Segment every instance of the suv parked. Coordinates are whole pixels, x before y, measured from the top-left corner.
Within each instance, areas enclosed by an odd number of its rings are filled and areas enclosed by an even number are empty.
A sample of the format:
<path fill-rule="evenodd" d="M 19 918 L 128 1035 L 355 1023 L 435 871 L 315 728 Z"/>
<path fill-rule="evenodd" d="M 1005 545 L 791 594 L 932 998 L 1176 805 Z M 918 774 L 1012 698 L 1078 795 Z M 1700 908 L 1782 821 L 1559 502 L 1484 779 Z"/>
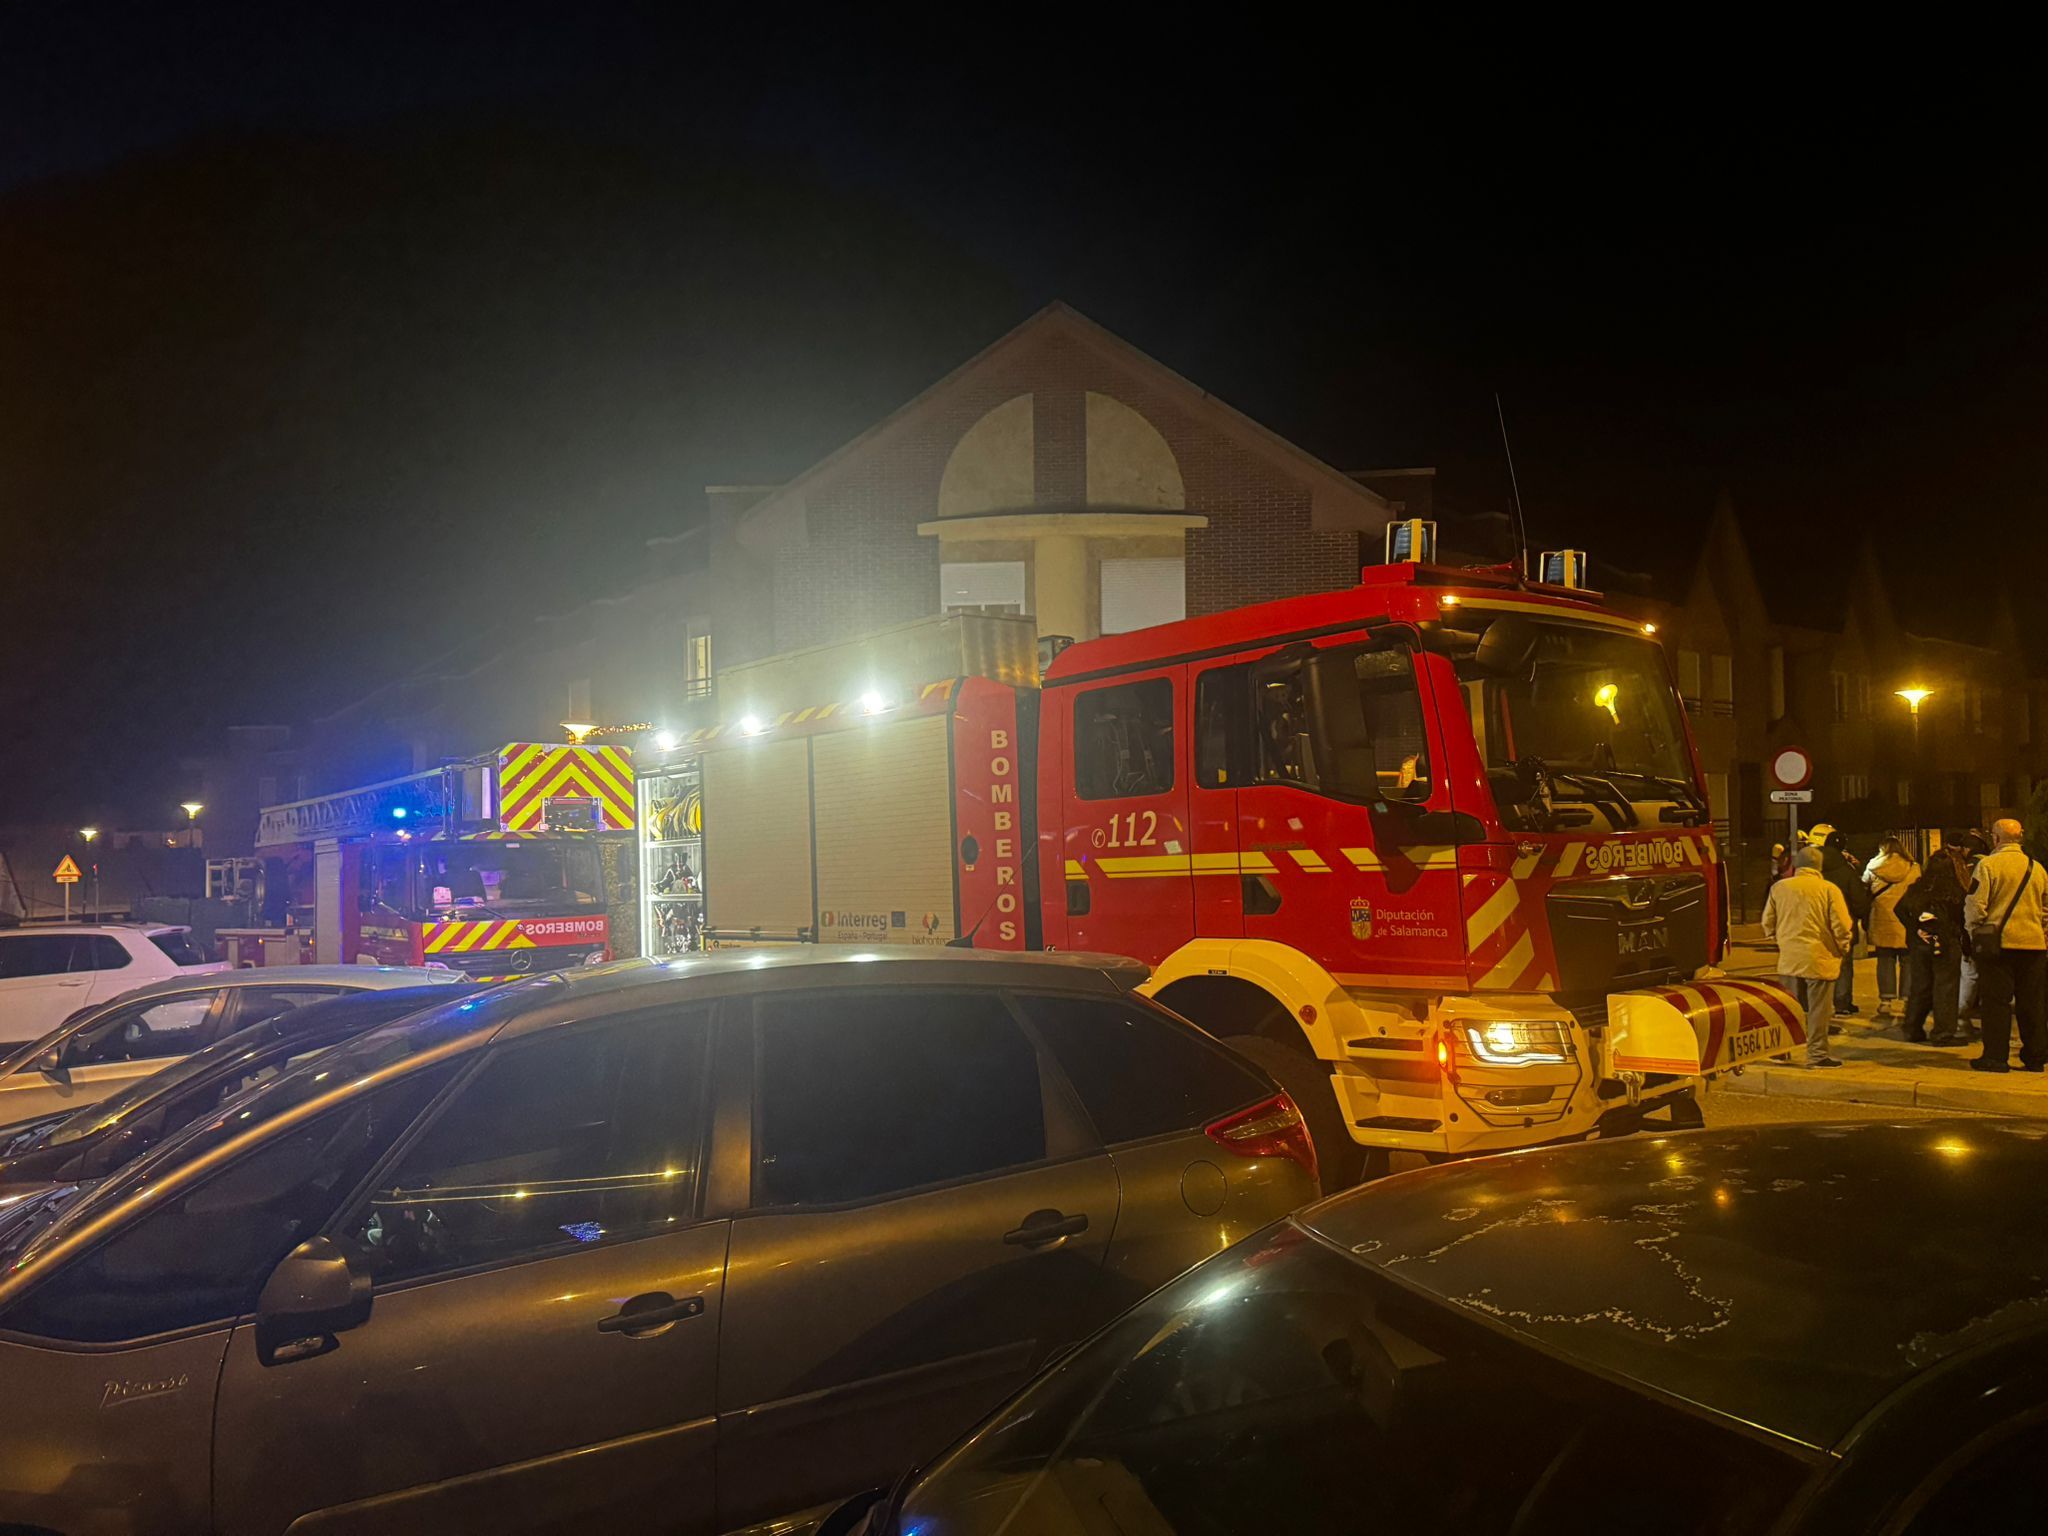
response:
<path fill-rule="evenodd" d="M 1164 1280 L 1314 1195 L 1313 1155 L 1300 1115 L 1268 1078 L 1081 956 L 1004 957 L 932 950 L 886 954 L 798 951 L 618 965 L 511 984 L 381 1028 L 302 1062 L 83 1192 L 60 1187 L 0 1211 L 0 1527 L 276 1532 L 303 1520 L 326 1531 L 591 1529 L 708 1532 L 864 1485 L 937 1451 L 1049 1357 Z"/>
<path fill-rule="evenodd" d="M 226 964 L 208 962 L 190 938 L 190 927 L 157 924 L 110 924 L 102 925 L 58 925 L 0 930 L 0 1041 L 36 1039 L 75 1011 L 153 981 L 183 974 L 226 970 Z"/>

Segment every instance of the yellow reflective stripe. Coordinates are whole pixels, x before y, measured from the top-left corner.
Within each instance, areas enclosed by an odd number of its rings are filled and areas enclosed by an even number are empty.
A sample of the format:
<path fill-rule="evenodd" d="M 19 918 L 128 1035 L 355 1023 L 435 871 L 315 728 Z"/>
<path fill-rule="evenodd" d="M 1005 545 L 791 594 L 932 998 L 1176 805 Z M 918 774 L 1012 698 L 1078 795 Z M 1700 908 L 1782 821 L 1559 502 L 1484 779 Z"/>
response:
<path fill-rule="evenodd" d="M 1688 838 L 1680 841 L 1688 862 L 1696 867 L 1702 863 L 1700 851 L 1697 844 L 1694 840 Z"/>
<path fill-rule="evenodd" d="M 1541 861 L 1543 850 L 1539 848 L 1535 852 L 1519 855 L 1511 867 L 1511 875 L 1516 881 L 1530 878 Z"/>
<path fill-rule="evenodd" d="M 486 923 L 465 923 L 460 925 L 464 931 L 450 948 L 453 952 L 465 952 L 474 948 L 490 925 Z"/>
<path fill-rule="evenodd" d="M 1576 868 L 1585 851 L 1586 846 L 1585 842 L 1573 842 L 1566 845 L 1560 854 L 1554 874 L 1555 878 L 1563 878 L 1571 874 Z"/>
<path fill-rule="evenodd" d="M 436 924 L 429 926 L 426 932 L 425 953 L 436 953 L 443 949 L 456 935 L 456 924 Z"/>
<path fill-rule="evenodd" d="M 1190 856 L 1184 854 L 1120 857 L 1101 857 L 1096 861 L 1109 878 L 1153 877 L 1192 873 Z"/>
<path fill-rule="evenodd" d="M 1502 884 L 1468 919 L 1468 950 L 1477 948 L 1497 931 L 1519 905 L 1519 888 L 1513 881 Z"/>
<path fill-rule="evenodd" d="M 528 743 L 510 758 L 503 761 L 500 768 L 501 785 L 514 782 L 527 765 L 547 750 L 545 744 Z"/>
<path fill-rule="evenodd" d="M 1477 985 L 1482 988 L 1510 988 L 1516 979 L 1534 958 L 1533 936 L 1526 930 L 1504 957 L 1491 968 Z"/>
<path fill-rule="evenodd" d="M 1287 850 L 1301 871 L 1312 873 L 1330 873 L 1330 867 L 1319 852 L 1306 848 Z"/>
<path fill-rule="evenodd" d="M 1397 856 L 1419 868 L 1430 869 L 1455 868 L 1457 861 L 1457 850 L 1455 846 L 1445 845 L 1422 845 L 1400 851 Z"/>
<path fill-rule="evenodd" d="M 1083 879 L 1087 876 L 1085 866 L 1078 860 L 1069 858 L 1065 862 L 1065 874 L 1068 879 Z"/>
<path fill-rule="evenodd" d="M 1338 851 L 1360 871 L 1373 872 L 1381 870 L 1384 866 L 1375 850 L 1368 848 L 1345 848 Z"/>

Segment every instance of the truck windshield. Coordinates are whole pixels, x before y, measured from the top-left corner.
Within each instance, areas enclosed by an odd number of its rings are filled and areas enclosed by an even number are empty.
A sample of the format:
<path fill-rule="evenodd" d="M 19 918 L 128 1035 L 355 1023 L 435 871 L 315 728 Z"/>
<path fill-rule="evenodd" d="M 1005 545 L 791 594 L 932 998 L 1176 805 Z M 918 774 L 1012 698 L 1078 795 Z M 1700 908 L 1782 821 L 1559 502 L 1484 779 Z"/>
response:
<path fill-rule="evenodd" d="M 594 844 L 580 841 L 536 841 L 482 840 L 431 845 L 422 850 L 418 902 L 425 911 L 437 914 L 472 912 L 479 915 L 500 909 L 530 913 L 570 913 L 602 905 L 598 850 Z"/>
<path fill-rule="evenodd" d="M 1537 623 L 1531 660 L 1520 676 L 1472 675 L 1462 682 L 1474 737 L 1504 819 L 1511 828 L 1541 830 L 1569 826 L 1621 831 L 1639 825 L 1703 818 L 1706 810 L 1694 786 L 1680 708 L 1660 651 L 1652 641 L 1592 627 L 1559 623 Z"/>

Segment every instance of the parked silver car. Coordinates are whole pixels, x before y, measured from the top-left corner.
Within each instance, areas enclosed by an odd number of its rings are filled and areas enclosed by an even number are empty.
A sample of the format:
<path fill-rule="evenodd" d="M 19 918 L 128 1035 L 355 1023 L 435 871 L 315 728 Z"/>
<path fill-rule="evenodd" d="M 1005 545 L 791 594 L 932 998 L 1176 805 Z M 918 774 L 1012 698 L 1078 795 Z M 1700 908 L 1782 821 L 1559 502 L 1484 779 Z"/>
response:
<path fill-rule="evenodd" d="M 309 1002 L 355 992 L 455 982 L 466 978 L 445 969 L 335 965 L 245 969 L 178 976 L 145 985 L 77 1012 L 40 1038 L 10 1046 L 0 1060 L 0 1128 L 91 1104 L 236 1031 Z"/>

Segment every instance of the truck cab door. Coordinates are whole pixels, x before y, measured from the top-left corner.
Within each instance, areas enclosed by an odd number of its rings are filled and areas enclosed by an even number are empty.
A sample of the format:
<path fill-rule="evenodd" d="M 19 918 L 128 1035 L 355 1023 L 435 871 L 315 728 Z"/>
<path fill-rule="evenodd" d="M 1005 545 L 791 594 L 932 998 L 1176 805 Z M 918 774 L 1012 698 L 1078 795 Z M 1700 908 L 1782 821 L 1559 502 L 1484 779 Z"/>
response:
<path fill-rule="evenodd" d="M 1156 965 L 1194 933 L 1194 890 L 1197 865 L 1184 754 L 1191 735 L 1186 668 L 1170 666 L 1052 692 L 1045 707 L 1067 711 L 1070 748 L 1063 764 L 1063 870 L 1067 900 L 1067 944 L 1070 949 L 1129 955 Z"/>

